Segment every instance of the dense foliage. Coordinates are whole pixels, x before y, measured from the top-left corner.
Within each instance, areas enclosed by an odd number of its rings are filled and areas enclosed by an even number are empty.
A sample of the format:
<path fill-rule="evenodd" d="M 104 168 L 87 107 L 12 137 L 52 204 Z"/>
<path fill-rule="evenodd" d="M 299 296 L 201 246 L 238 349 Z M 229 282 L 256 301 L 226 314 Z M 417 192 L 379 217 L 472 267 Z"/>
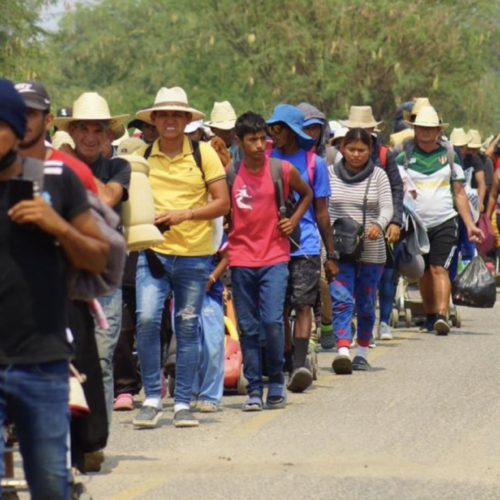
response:
<path fill-rule="evenodd" d="M 12 76 L 37 71 L 46 83 L 58 105 L 69 104 L 83 91 L 96 90 L 103 94 L 116 112 L 132 112 L 150 103 L 161 86 L 181 85 L 185 88 L 193 104 L 208 113 L 215 100 L 230 100 L 239 113 L 251 108 L 267 116 L 277 102 L 297 103 L 304 100 L 318 105 L 331 118 L 346 117 L 350 104 L 369 104 L 389 128 L 396 105 L 415 96 L 429 96 L 447 120 L 458 126 L 473 127 L 489 132 L 497 128 L 500 115 L 500 5 L 489 0 L 377 0 L 369 2 L 365 0 L 285 0 L 279 3 L 268 0 L 155 0 L 101 0 L 78 8 L 63 17 L 57 34 L 41 42 L 50 59 L 40 66 L 36 56 L 31 59 L 31 65 L 18 66 L 15 57 L 0 58 L 0 70 Z M 28 2 L 0 0 L 19 9 Z M 26 17 L 27 26 L 32 25 L 33 17 Z"/>

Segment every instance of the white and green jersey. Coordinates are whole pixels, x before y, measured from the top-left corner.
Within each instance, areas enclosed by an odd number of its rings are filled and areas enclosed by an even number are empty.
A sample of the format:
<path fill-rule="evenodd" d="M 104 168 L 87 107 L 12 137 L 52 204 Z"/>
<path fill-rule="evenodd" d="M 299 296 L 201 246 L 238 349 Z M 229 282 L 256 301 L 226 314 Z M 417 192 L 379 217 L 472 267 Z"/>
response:
<path fill-rule="evenodd" d="M 454 163 L 453 172 L 448 160 L 448 156 L 446 148 L 442 146 L 429 154 L 415 146 L 407 166 L 407 172 L 416 187 L 417 192 L 416 205 L 418 214 L 421 218 L 426 228 L 435 227 L 458 215 L 454 206 L 454 197 L 451 182 L 464 182 L 464 173 L 457 154 L 454 152 Z M 399 165 L 405 166 L 405 151 L 397 156 L 396 160 Z"/>

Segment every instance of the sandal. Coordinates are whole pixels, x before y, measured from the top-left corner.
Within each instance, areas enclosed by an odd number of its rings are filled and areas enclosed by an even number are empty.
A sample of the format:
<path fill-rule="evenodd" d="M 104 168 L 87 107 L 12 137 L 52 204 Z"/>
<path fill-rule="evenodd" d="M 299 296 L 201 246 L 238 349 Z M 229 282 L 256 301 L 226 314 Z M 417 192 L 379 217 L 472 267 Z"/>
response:
<path fill-rule="evenodd" d="M 262 411 L 263 409 L 263 405 L 262 398 L 258 395 L 253 395 L 248 398 L 242 405 L 242 411 L 246 412 L 257 411 Z"/>
<path fill-rule="evenodd" d="M 282 383 L 269 383 L 269 386 L 266 401 L 266 407 L 269 409 L 278 409 L 286 407 L 287 397 L 287 392 L 286 385 Z"/>

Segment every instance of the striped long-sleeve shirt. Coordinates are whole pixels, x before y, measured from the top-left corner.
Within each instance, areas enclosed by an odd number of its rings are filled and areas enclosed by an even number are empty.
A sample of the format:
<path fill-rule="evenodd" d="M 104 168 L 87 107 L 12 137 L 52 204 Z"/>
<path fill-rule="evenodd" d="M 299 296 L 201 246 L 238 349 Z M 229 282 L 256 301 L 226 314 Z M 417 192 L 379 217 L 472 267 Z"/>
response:
<path fill-rule="evenodd" d="M 393 204 L 390 185 L 387 175 L 381 168 L 375 167 L 368 192 L 365 229 L 364 248 L 361 259 L 364 263 L 375 263 L 380 264 L 386 262 L 386 251 L 383 232 L 393 217 Z M 339 217 L 350 217 L 359 223 L 363 224 L 363 201 L 366 189 L 368 178 L 358 183 L 347 183 L 341 180 L 330 168 L 330 178 L 331 194 L 329 206 L 329 212 L 332 224 Z M 375 223 L 383 230 L 378 240 L 369 240 L 367 236 L 368 229 Z"/>

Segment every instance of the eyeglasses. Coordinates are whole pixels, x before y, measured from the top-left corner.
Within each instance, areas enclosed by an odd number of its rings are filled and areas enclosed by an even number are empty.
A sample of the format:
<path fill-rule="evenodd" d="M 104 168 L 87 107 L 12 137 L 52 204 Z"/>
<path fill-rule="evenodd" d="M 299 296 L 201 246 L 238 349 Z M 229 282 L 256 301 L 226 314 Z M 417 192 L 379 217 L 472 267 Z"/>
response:
<path fill-rule="evenodd" d="M 274 123 L 276 124 L 271 124 L 267 126 L 267 131 L 269 135 L 279 135 L 285 127 L 285 125 L 280 123 Z"/>

